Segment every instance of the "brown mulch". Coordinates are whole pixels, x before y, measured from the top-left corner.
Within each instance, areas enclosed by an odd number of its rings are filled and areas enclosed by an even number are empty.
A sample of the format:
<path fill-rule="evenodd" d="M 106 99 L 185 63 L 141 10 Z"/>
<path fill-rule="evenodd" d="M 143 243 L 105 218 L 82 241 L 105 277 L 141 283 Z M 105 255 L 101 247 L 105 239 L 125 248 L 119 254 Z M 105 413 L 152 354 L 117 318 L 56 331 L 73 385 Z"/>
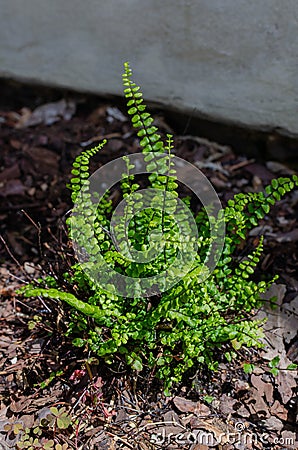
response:
<path fill-rule="evenodd" d="M 280 278 L 270 294 L 278 297 L 278 311 L 267 310 L 267 342 L 263 354 L 253 351 L 247 353 L 246 358 L 257 366 L 252 374 L 244 374 L 242 365 L 221 363 L 219 372 L 199 371 L 193 379 L 173 389 L 172 397 L 163 397 L 161 386 L 147 375 L 142 378 L 121 369 L 115 371 L 82 350 L 73 348 L 64 333 L 65 312 L 61 305 L 40 300 L 24 300 L 14 293 L 23 283 L 57 269 L 57 248 L 67 251 L 65 224 L 65 216 L 71 208 L 70 196 L 66 185 L 69 180 L 72 161 L 81 150 L 95 145 L 105 137 L 109 144 L 92 161 L 92 169 L 122 155 L 138 151 L 138 141 L 121 103 L 90 97 L 69 95 L 53 90 L 37 90 L 12 86 L 0 102 L 0 233 L 3 239 L 0 243 L 0 324 L 0 448 L 15 448 L 22 431 L 8 427 L 19 423 L 22 429 L 36 427 L 53 406 L 65 407 L 72 418 L 72 424 L 63 433 L 45 426 L 43 436 L 72 449 L 135 449 L 178 448 L 194 450 L 212 448 L 232 449 L 295 448 L 297 415 L 297 371 L 281 370 L 276 377 L 269 373 L 267 362 L 278 355 L 283 367 L 298 361 L 297 320 L 298 296 L 297 266 L 298 250 L 297 206 L 298 194 L 294 192 L 281 201 L 261 224 L 250 233 L 251 244 L 259 234 L 265 233 L 265 253 L 259 269 L 260 273 L 279 274 Z M 274 161 L 263 163 L 235 153 L 230 147 L 217 144 L 196 136 L 180 136 L 174 133 L 177 155 L 196 165 L 208 176 L 224 205 L 235 192 L 261 190 L 276 176 L 286 176 L 292 173 L 291 169 Z M 155 121 L 163 134 L 172 131 L 165 115 L 156 110 Z"/>

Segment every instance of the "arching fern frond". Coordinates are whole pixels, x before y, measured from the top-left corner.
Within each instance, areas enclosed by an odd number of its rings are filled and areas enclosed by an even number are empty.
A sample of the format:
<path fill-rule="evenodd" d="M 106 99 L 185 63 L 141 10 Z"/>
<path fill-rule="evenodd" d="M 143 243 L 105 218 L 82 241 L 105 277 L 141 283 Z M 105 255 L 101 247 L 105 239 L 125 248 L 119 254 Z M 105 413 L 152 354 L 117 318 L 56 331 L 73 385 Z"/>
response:
<path fill-rule="evenodd" d="M 164 152 L 164 145 L 159 134 L 157 132 L 158 128 L 153 125 L 153 119 L 149 112 L 146 111 L 146 105 L 144 104 L 143 97 L 139 87 L 132 80 L 132 69 L 131 71 L 128 61 L 124 65 L 124 74 L 122 74 L 124 90 L 124 94 L 127 100 L 128 114 L 132 116 L 131 121 L 134 128 L 139 128 L 137 135 L 141 138 L 140 145 L 143 149 L 143 152 Z"/>
<path fill-rule="evenodd" d="M 72 184 L 68 185 L 72 193 L 71 198 L 74 204 L 78 194 L 78 192 L 82 189 L 83 185 L 87 183 L 87 179 L 88 179 L 90 175 L 89 170 L 89 164 L 90 158 L 99 152 L 104 146 L 107 142 L 107 140 L 103 140 L 100 144 L 95 147 L 91 149 L 86 150 L 80 153 L 75 159 L 72 166 L 73 168 L 71 172 L 73 176 L 71 179 L 71 183 Z"/>

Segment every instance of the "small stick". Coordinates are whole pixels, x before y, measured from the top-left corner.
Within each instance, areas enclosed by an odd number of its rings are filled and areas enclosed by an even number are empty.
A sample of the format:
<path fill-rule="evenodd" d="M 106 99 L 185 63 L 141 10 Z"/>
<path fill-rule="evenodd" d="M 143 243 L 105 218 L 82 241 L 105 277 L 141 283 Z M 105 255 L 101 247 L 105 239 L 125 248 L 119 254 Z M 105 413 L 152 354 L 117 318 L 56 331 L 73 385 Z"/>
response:
<path fill-rule="evenodd" d="M 0 235 L 0 239 L 2 242 L 6 250 L 10 256 L 22 272 L 23 274 L 23 268 L 19 262 L 15 257 L 11 251 L 10 250 L 6 242 L 2 236 L 3 235 Z"/>
<path fill-rule="evenodd" d="M 120 441 L 125 444 L 129 448 L 134 450 L 134 447 L 130 444 L 124 439 L 110 432 L 106 431 L 106 434 L 114 438 L 115 441 L 119 440 Z"/>
<path fill-rule="evenodd" d="M 42 257 L 43 255 L 41 241 L 41 227 L 40 223 L 36 224 L 34 221 L 24 209 L 21 209 L 21 211 L 33 225 L 37 230 L 38 232 L 38 244 L 40 256 Z"/>
<path fill-rule="evenodd" d="M 91 382 L 93 378 L 93 377 L 89 363 L 86 361 L 84 361 L 85 366 L 89 377 L 90 379 Z"/>
<path fill-rule="evenodd" d="M 255 161 L 255 159 L 251 159 L 249 160 L 245 160 L 233 165 L 228 168 L 230 172 L 231 172 L 244 167 L 248 165 L 253 164 Z"/>

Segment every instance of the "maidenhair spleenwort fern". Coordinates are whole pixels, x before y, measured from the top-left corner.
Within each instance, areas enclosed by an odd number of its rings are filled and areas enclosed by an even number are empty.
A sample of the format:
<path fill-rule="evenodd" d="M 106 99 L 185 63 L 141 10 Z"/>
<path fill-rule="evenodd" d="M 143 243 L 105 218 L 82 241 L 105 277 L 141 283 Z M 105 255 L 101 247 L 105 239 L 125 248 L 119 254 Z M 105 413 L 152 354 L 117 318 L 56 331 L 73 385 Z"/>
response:
<path fill-rule="evenodd" d="M 80 155 L 78 155 L 73 163 L 73 168 L 71 172 L 73 176 L 71 180 L 71 186 L 69 186 L 72 192 L 71 198 L 74 204 L 77 198 L 78 192 L 87 190 L 89 174 L 89 164 L 90 158 L 98 153 L 104 146 L 107 142 L 106 140 L 102 140 L 104 141 L 94 148 L 83 151 Z"/>
<path fill-rule="evenodd" d="M 164 153 L 164 145 L 159 134 L 157 132 L 158 128 L 153 125 L 153 119 L 150 114 L 151 113 L 146 112 L 146 105 L 144 104 L 143 97 L 139 87 L 131 80 L 132 72 L 128 63 L 124 63 L 124 73 L 122 77 L 123 79 L 124 93 L 127 100 L 128 114 L 132 116 L 131 120 L 133 127 L 138 129 L 137 135 L 141 138 L 140 145 L 145 153 L 151 152 L 152 153 L 158 151 Z"/>
<path fill-rule="evenodd" d="M 198 230 L 198 245 L 197 266 L 168 291 L 161 293 L 157 291 L 152 299 L 137 297 L 133 299 L 108 292 L 92 282 L 80 264 L 74 264 L 71 271 L 63 275 L 67 285 L 72 287 L 72 292 L 64 292 L 51 276 L 35 284 L 24 287 L 22 292 L 26 297 L 43 296 L 67 303 L 71 306 L 72 318 L 68 325 L 68 334 L 73 337 L 75 345 L 86 346 L 111 365 L 119 357 L 136 371 L 149 367 L 163 381 L 166 388 L 179 381 L 188 369 L 203 364 L 214 370 L 217 366 L 216 350 L 225 344 L 225 358 L 230 361 L 237 356 L 237 351 L 243 346 L 260 347 L 263 334 L 260 321 L 253 320 L 253 314 L 262 304 L 262 295 L 276 278 L 268 281 L 255 281 L 251 278 L 259 261 L 263 248 L 263 237 L 259 241 L 258 246 L 241 261 L 236 256 L 238 246 L 246 240 L 248 231 L 259 224 L 275 203 L 298 186 L 298 177 L 294 175 L 290 178 L 275 178 L 264 192 L 236 194 L 224 209 L 224 217 L 227 231 L 223 251 L 217 266 L 204 283 L 198 283 L 198 278 L 202 270 L 202 262 L 208 250 L 211 238 L 208 217 L 203 207 L 195 218 Z M 140 139 L 140 144 L 149 172 L 148 187 L 172 193 L 177 198 L 178 183 L 170 161 L 173 151 L 173 138 L 168 134 L 167 143 L 163 142 L 144 103 L 140 89 L 132 80 L 132 74 L 129 64 L 125 62 L 123 75 L 124 93 L 127 100 L 128 113 Z M 84 197 L 84 208 L 90 208 L 90 213 L 87 221 L 78 213 L 68 220 L 73 223 L 70 239 L 81 234 L 91 236 L 90 252 L 96 247 L 95 256 L 99 251 L 108 264 L 120 273 L 130 276 L 145 277 L 160 272 L 165 264 L 170 263 L 175 256 L 175 250 L 168 244 L 160 256 L 147 264 L 137 264 L 126 259 L 118 249 L 109 230 L 113 204 L 108 191 L 95 209 Z M 161 231 L 169 243 L 174 239 L 176 231 L 171 216 L 152 208 L 146 209 L 131 220 L 127 233 L 136 250 L 146 248 L 149 233 L 155 230 Z M 79 203 L 81 192 L 88 193 L 89 159 L 104 147 L 106 140 L 95 148 L 82 152 L 74 161 L 70 186 L 73 203 Z M 124 199 L 141 188 L 132 173 L 129 161 L 124 157 L 126 168 L 120 183 L 121 193 Z M 87 316 L 94 320 L 86 322 Z"/>

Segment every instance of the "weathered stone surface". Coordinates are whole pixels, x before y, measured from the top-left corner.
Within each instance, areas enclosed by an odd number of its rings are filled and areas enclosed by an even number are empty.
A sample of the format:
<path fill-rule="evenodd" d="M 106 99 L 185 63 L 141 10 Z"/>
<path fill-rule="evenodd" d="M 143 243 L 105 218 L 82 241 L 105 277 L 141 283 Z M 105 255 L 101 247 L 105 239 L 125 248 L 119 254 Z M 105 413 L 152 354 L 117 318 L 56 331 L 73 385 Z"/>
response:
<path fill-rule="evenodd" d="M 298 82 L 297 71 L 298 49 L 298 3 L 293 1 L 267 0 L 257 2 L 226 0 L 194 1 L 164 0 L 161 5 L 159 0 L 137 1 L 70 0 L 45 2 L 38 0 L 1 0 L 0 33 L 0 76 L 4 76 L 101 93 L 122 94 L 120 76 L 124 60 L 131 61 L 136 78 L 143 88 L 146 98 L 179 108 L 219 120 L 260 127 L 279 127 L 298 135 L 297 111 L 298 107 Z"/>

